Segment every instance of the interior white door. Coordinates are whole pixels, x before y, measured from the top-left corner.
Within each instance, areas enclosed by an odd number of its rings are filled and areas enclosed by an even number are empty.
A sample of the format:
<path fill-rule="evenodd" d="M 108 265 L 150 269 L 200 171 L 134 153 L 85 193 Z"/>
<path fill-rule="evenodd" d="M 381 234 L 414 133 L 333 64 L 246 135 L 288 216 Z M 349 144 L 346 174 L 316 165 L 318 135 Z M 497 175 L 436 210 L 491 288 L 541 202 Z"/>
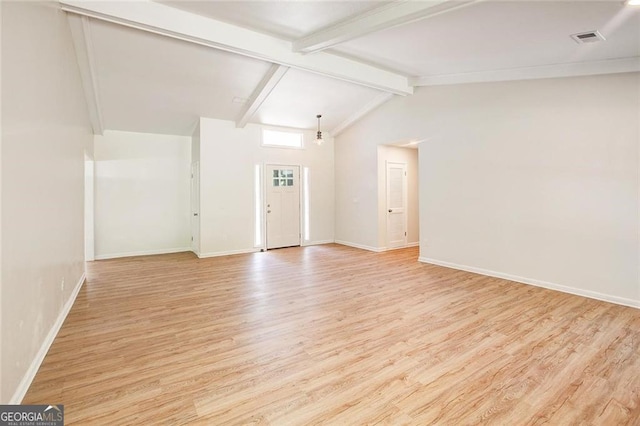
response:
<path fill-rule="evenodd" d="M 193 162 L 191 168 L 191 229 L 192 237 L 191 248 L 194 253 L 199 254 L 200 250 L 200 201 L 199 162 Z"/>
<path fill-rule="evenodd" d="M 268 249 L 300 245 L 300 197 L 299 166 L 266 165 L 266 245 Z"/>
<path fill-rule="evenodd" d="M 406 209 L 407 191 L 406 164 L 387 162 L 386 182 L 387 198 L 387 248 L 394 248 L 406 246 L 407 240 L 407 207 Z"/>

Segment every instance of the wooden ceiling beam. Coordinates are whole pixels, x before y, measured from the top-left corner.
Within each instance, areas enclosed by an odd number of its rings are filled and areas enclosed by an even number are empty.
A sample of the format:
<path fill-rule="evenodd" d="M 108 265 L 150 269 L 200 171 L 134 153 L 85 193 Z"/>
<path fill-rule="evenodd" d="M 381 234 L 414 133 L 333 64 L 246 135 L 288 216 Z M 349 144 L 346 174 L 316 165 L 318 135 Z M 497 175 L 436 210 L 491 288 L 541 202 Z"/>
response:
<path fill-rule="evenodd" d="M 250 98 L 244 106 L 236 122 L 236 128 L 244 128 L 251 118 L 260 107 L 285 74 L 289 68 L 278 64 L 273 64 L 253 92 Z"/>
<path fill-rule="evenodd" d="M 325 28 L 301 38 L 293 42 L 293 51 L 303 53 L 315 53 L 356 38 L 372 33 L 421 20 L 430 17 L 455 10 L 475 3 L 479 0 L 440 0 L 422 1 L 400 0 L 376 8 L 350 19 Z"/>

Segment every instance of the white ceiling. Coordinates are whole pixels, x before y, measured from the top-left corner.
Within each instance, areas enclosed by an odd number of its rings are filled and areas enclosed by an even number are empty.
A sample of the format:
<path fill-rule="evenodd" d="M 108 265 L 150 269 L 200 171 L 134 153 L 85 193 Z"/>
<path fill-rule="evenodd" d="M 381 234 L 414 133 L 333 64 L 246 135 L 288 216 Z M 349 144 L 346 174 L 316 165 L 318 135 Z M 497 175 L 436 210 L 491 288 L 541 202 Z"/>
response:
<path fill-rule="evenodd" d="M 621 1 L 506 1 L 496 2 L 486 1 L 424 20 L 382 31 L 340 45 L 336 50 L 415 76 L 452 74 L 590 61 L 640 56 L 640 10 L 624 7 Z M 607 38 L 606 42 L 579 45 L 570 38 L 570 34 L 598 30 Z"/>
<path fill-rule="evenodd" d="M 188 1 L 173 1 L 160 1 L 160 2 L 180 9 L 198 14 L 287 39 L 295 39 L 350 17 L 360 14 L 391 1 Z"/>
<path fill-rule="evenodd" d="M 631 8 L 618 0 L 604 1 L 510 1 L 434 0 L 426 2 L 354 1 L 177 1 L 83 2 L 79 0 L 58 0 L 68 13 L 80 68 L 87 91 L 87 97 L 96 134 L 105 129 L 157 133 L 189 135 L 199 116 L 231 120 L 242 126 L 245 121 L 278 126 L 314 129 L 317 114 L 323 114 L 322 131 L 343 129 L 393 94 L 410 95 L 413 85 L 421 85 L 635 71 L 640 70 L 640 8 Z M 569 35 L 598 29 L 607 40 L 603 42 L 579 45 Z M 281 65 L 274 76 L 274 63 Z M 310 53 L 295 53 L 300 48 Z"/>
<path fill-rule="evenodd" d="M 266 62 L 146 32 L 96 20 L 91 22 L 91 31 L 97 84 L 105 128 L 131 131 L 167 134 L 191 134 L 197 116 L 212 117 L 227 120 L 235 120 L 243 105 L 233 102 L 235 97 L 248 98 L 270 66 Z"/>
<path fill-rule="evenodd" d="M 321 121 L 323 129 L 332 129 L 339 125 L 342 121 L 360 107 L 374 100 L 379 93 L 377 90 L 366 87 L 295 69 L 289 69 L 283 78 L 255 115 L 256 121 L 265 124 L 298 128 L 313 128 L 317 126 L 316 114 L 321 113 L 323 117 Z"/>

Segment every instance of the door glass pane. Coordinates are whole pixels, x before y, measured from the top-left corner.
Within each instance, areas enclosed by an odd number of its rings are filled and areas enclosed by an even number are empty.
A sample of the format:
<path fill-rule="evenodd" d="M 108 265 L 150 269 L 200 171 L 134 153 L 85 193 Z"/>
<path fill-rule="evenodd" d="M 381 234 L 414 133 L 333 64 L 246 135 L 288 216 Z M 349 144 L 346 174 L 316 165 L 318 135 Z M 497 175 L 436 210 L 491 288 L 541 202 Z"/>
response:
<path fill-rule="evenodd" d="M 273 171 L 272 176 L 272 187 L 279 187 L 294 186 L 294 169 L 278 169 Z"/>

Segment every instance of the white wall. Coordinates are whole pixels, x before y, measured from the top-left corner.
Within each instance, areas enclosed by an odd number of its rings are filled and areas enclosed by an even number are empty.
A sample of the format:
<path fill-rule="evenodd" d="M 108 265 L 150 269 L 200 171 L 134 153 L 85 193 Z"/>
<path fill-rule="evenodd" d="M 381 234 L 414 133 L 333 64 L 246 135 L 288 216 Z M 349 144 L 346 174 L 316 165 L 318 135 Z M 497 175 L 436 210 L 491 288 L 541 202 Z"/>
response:
<path fill-rule="evenodd" d="M 84 239 L 85 243 L 84 250 L 85 256 L 85 261 L 91 261 L 95 260 L 94 218 L 94 160 L 85 154 L 84 171 L 85 180 L 84 181 Z"/>
<path fill-rule="evenodd" d="M 200 161 L 200 121 L 198 121 L 191 138 L 192 142 L 191 147 L 191 161 L 196 162 Z"/>
<path fill-rule="evenodd" d="M 391 146 L 378 146 L 378 238 L 377 249 L 382 250 L 386 249 L 387 243 L 387 219 L 386 166 L 388 162 L 401 163 L 406 164 L 407 170 L 407 204 L 406 208 L 407 222 L 407 246 L 417 245 L 419 241 L 418 175 L 418 150 L 414 149 Z"/>
<path fill-rule="evenodd" d="M 190 250 L 191 236 L 190 209 L 190 181 L 191 137 L 107 131 L 101 136 L 95 136 L 95 251 L 96 259 L 146 254 L 154 254 Z"/>
<path fill-rule="evenodd" d="M 375 191 L 364 191 L 372 177 L 373 157 L 378 145 L 387 141 L 414 138 L 427 140 L 420 145 L 420 251 L 422 260 L 473 270 L 640 307 L 639 260 L 639 217 L 640 73 L 598 76 L 419 88 L 413 96 L 393 99 L 350 128 L 336 139 L 336 179 L 345 185 L 337 191 L 337 210 L 336 239 L 356 238 L 364 244 L 375 243 L 368 235 L 376 234 L 375 215 L 371 205 L 377 197 Z M 349 169 L 348 158 L 362 158 L 358 173 Z M 359 205 L 352 202 L 355 193 L 360 199 Z"/>
<path fill-rule="evenodd" d="M 336 207 L 335 236 L 336 242 L 372 250 L 377 250 L 379 242 L 378 233 L 378 181 L 377 146 L 385 141 L 362 138 L 351 129 L 336 138 L 335 143 L 335 174 L 336 186 L 335 191 Z M 361 128 L 356 125 L 355 129 Z"/>
<path fill-rule="evenodd" d="M 20 402 L 68 311 L 82 282 L 84 266 L 83 208 L 84 152 L 91 149 L 91 130 L 69 29 L 65 16 L 53 3 L 15 2 L 2 2 L 2 131 L 1 186 L 2 202 L 1 225 L 2 266 L 1 277 L 1 336 L 0 403 Z"/>
<path fill-rule="evenodd" d="M 327 138 L 321 147 L 312 142 L 315 136 L 313 131 L 304 131 L 305 149 L 266 148 L 261 146 L 262 126 L 251 124 L 242 129 L 236 129 L 234 122 L 202 118 L 200 125 L 200 183 L 201 257 L 255 251 L 254 242 L 254 165 L 276 164 L 297 165 L 310 168 L 310 244 L 334 241 L 334 183 L 333 138 Z"/>

